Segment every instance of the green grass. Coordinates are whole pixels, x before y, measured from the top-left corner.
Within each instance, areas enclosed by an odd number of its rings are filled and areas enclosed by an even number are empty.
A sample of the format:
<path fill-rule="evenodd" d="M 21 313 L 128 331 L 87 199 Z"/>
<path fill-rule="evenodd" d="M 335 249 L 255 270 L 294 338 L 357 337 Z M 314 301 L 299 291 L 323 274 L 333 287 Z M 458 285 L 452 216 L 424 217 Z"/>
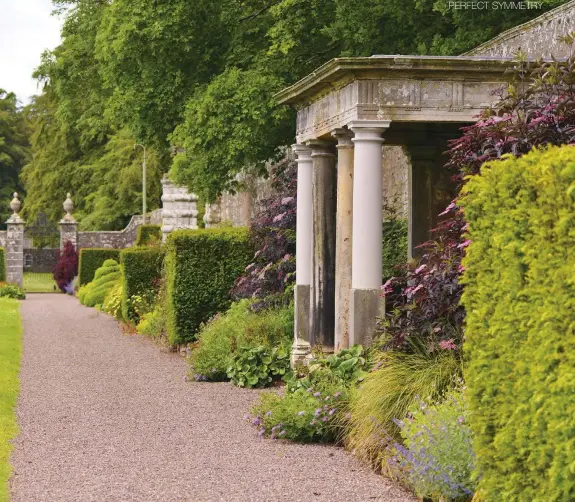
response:
<path fill-rule="evenodd" d="M 27 293 L 31 293 L 50 292 L 55 292 L 59 291 L 51 273 L 36 273 L 24 272 L 24 288 Z"/>
<path fill-rule="evenodd" d="M 9 461 L 10 452 L 12 447 L 10 442 L 18 432 L 15 410 L 19 387 L 19 369 L 22 350 L 22 326 L 19 311 L 19 301 L 5 298 L 0 298 L 0 438 L 0 502 L 7 502 L 9 498 L 9 490 L 8 483 L 11 472 Z"/>

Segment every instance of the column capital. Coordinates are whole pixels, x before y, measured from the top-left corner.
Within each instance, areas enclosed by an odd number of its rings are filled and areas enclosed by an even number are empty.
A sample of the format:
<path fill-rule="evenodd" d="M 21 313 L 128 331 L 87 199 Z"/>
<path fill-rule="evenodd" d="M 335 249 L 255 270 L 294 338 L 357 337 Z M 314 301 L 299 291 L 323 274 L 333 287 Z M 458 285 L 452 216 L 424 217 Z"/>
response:
<path fill-rule="evenodd" d="M 356 142 L 361 141 L 374 141 L 383 142 L 382 133 L 389 128 L 391 121 L 389 120 L 357 120 L 349 123 L 348 127 L 355 135 L 352 141 Z"/>
<path fill-rule="evenodd" d="M 307 146 L 311 149 L 311 157 L 317 157 L 322 156 L 335 157 L 334 150 L 333 152 L 334 143 L 325 140 L 316 139 L 305 142 Z"/>
<path fill-rule="evenodd" d="M 338 149 L 347 148 L 353 148 L 353 142 L 352 140 L 354 135 L 353 132 L 348 129 L 344 128 L 339 128 L 332 131 L 332 136 L 338 140 L 337 147 Z"/>
<path fill-rule="evenodd" d="M 298 162 L 302 160 L 311 160 L 311 156 L 312 152 L 311 148 L 310 148 L 304 144 L 295 144 L 291 146 L 292 151 L 297 155 L 297 160 Z"/>

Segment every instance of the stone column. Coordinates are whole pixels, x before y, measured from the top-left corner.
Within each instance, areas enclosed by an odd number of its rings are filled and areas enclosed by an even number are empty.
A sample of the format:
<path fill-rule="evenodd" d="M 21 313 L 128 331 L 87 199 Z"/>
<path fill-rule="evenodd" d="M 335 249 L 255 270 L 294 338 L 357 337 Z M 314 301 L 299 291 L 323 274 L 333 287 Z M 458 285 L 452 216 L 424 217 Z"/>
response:
<path fill-rule="evenodd" d="M 188 192 L 187 187 L 174 184 L 166 177 L 161 180 L 162 186 L 162 242 L 166 241 L 168 235 L 173 231 L 179 229 L 197 229 L 197 195 Z"/>
<path fill-rule="evenodd" d="M 5 253 L 6 254 L 7 282 L 23 286 L 23 267 L 24 227 L 25 223 L 18 213 L 21 207 L 21 203 L 18 198 L 18 194 L 14 192 L 14 196 L 10 204 L 13 213 L 7 221 L 7 233 Z"/>
<path fill-rule="evenodd" d="M 433 145 L 407 145 L 406 151 L 410 160 L 409 183 L 408 247 L 409 259 L 421 254 L 416 247 L 430 239 L 430 231 L 434 226 L 433 222 L 436 216 L 436 208 L 434 190 L 434 186 L 437 180 L 437 172 L 443 167 L 438 159 L 437 147 Z"/>
<path fill-rule="evenodd" d="M 334 352 L 335 297 L 335 258 L 336 236 L 336 202 L 337 176 L 332 142 L 314 140 L 309 142 L 312 152 L 312 203 L 313 209 L 312 270 L 310 294 L 310 342 L 312 346 L 320 345 L 325 353 Z"/>
<path fill-rule="evenodd" d="M 222 221 L 221 200 L 219 197 L 215 202 L 206 204 L 205 209 L 203 220 L 205 224 L 205 228 L 213 228 L 218 226 Z"/>
<path fill-rule="evenodd" d="M 352 279 L 352 289 L 350 301 L 350 344 L 369 345 L 372 341 L 376 326 L 376 318 L 384 314 L 384 303 L 381 292 L 382 274 L 382 133 L 389 125 L 391 121 L 355 121 L 348 125 L 355 135 L 354 140 L 353 230 Z"/>
<path fill-rule="evenodd" d="M 71 194 L 67 193 L 67 198 L 63 204 L 63 207 L 66 213 L 60 222 L 60 249 L 63 250 L 65 245 L 69 240 L 73 245 L 76 250 L 78 246 L 78 236 L 77 223 L 70 212 L 73 210 L 73 202 L 71 199 Z"/>
<path fill-rule="evenodd" d="M 352 139 L 353 133 L 346 129 L 338 129 L 331 134 L 338 140 L 337 148 L 338 152 L 337 171 L 336 261 L 335 270 L 335 352 L 349 348 L 349 307 L 352 282 L 352 239 L 353 217 L 353 179 L 354 151 Z"/>
<path fill-rule="evenodd" d="M 311 149 L 303 145 L 295 145 L 291 146 L 297 157 L 298 170 L 297 175 L 297 201 L 296 224 L 296 266 L 294 342 L 292 350 L 292 366 L 299 361 L 304 359 L 310 352 L 310 294 L 312 251 L 312 164 Z"/>

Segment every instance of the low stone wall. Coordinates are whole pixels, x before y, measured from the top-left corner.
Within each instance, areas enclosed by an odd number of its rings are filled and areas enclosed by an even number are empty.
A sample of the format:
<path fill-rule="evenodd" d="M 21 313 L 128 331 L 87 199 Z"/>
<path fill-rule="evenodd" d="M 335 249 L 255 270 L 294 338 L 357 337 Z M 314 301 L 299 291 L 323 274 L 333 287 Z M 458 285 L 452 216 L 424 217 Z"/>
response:
<path fill-rule="evenodd" d="M 57 262 L 59 254 L 59 249 L 24 249 L 24 272 L 45 273 L 52 273 L 54 266 Z"/>
<path fill-rule="evenodd" d="M 524 24 L 508 30 L 465 54 L 473 56 L 506 57 L 512 57 L 520 47 L 531 58 L 548 58 L 553 55 L 557 58 L 568 57 L 571 51 L 571 46 L 560 42 L 559 38 L 575 30 L 575 0 L 562 5 Z"/>
<path fill-rule="evenodd" d="M 122 249 L 135 245 L 137 234 L 137 228 L 142 224 L 143 220 L 142 215 L 138 215 L 132 217 L 129 223 L 125 229 L 121 231 L 100 231 L 78 232 L 78 249 L 87 248 L 101 248 Z"/>

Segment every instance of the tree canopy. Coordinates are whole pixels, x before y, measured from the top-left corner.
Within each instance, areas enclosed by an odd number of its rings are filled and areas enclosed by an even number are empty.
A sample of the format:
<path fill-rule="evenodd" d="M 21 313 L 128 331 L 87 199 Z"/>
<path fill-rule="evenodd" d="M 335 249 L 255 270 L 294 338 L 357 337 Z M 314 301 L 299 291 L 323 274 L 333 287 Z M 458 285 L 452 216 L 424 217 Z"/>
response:
<path fill-rule="evenodd" d="M 22 192 L 22 186 L 19 180 L 19 175 L 29 156 L 27 123 L 25 111 L 18 107 L 15 95 L 0 89 L 0 212 L 0 228 L 5 228 L 5 223 L 10 214 L 8 202 L 12 199 L 13 191 Z"/>
<path fill-rule="evenodd" d="M 236 175 L 244 169 L 261 170 L 266 161 L 279 158 L 295 136 L 295 112 L 276 104 L 273 95 L 333 57 L 381 54 L 457 55 L 507 29 L 558 5 L 566 0 L 543 0 L 542 10 L 450 10 L 448 0 L 220 0 L 163 0 L 55 0 L 55 7 L 65 14 L 61 46 L 45 54 L 36 75 L 44 84 L 43 93 L 31 104 L 33 160 L 25 167 L 22 178 L 29 194 L 26 212 L 32 216 L 42 209 L 55 218 L 66 191 L 72 191 L 83 228 L 120 228 L 141 205 L 139 168 L 140 158 L 130 148 L 136 142 L 147 145 L 150 155 L 150 209 L 159 206 L 160 176 L 169 170 L 173 180 L 185 183 L 204 200 L 212 200 L 222 191 L 234 187 Z M 172 146 L 180 153 L 171 157 Z"/>

